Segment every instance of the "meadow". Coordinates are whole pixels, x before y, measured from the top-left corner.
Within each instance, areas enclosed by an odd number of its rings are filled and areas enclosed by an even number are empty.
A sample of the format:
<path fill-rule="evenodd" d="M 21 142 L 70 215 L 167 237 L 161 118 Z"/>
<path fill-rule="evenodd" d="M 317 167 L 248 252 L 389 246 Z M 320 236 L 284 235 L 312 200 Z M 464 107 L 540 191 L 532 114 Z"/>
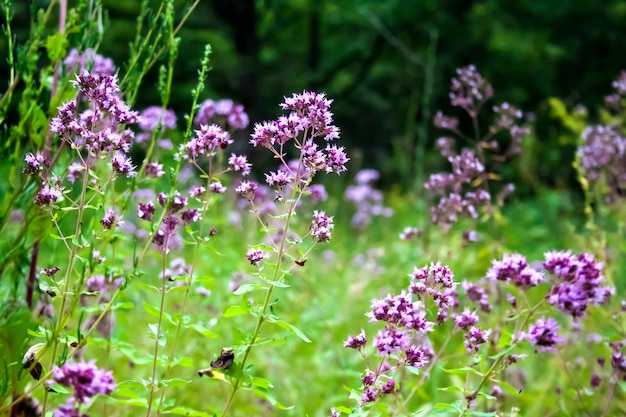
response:
<path fill-rule="evenodd" d="M 522 171 L 529 179 L 543 162 L 542 139 L 526 112 L 498 98 L 498 90 L 472 65 L 460 66 L 449 78 L 449 104 L 431 116 L 435 147 L 428 153 L 443 170 L 429 173 L 414 187 L 383 187 L 392 181 L 354 157 L 333 117 L 334 98 L 321 91 L 283 91 L 273 120 L 253 120 L 237 97 L 206 97 L 214 50 L 206 44 L 184 114 L 170 110 L 181 29 L 198 1 L 181 11 L 169 0 L 154 8 L 144 1 L 128 63 L 118 65 L 94 48 L 107 37 L 97 26 L 104 6 L 98 1 L 50 2 L 47 9 L 32 8 L 32 29 L 25 45 L 13 45 L 11 0 L 3 0 L 10 72 L 0 104 L 1 137 L 0 201 L 0 415 L 5 416 L 352 416 L 618 416 L 626 414 L 626 305 L 622 272 L 626 266 L 624 234 L 626 71 L 606 81 L 606 99 L 595 122 L 557 98 L 550 99 L 551 114 L 564 128 L 563 143 L 575 146 L 574 155 L 551 149 L 578 173 L 576 188 L 536 186 L 531 195 L 518 196 L 506 173 Z M 140 109 L 133 104 L 145 89 L 156 88 L 160 101 Z M 144 81 L 150 70 L 159 72 L 156 87 Z M 265 155 L 264 164 L 253 165 L 259 154 Z"/>

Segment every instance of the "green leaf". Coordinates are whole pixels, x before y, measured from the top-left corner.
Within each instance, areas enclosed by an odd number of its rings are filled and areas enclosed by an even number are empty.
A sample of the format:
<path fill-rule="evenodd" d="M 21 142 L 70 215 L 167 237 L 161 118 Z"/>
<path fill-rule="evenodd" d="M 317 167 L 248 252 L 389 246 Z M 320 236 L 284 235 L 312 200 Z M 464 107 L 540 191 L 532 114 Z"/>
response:
<path fill-rule="evenodd" d="M 134 303 L 131 301 L 127 301 L 125 302 L 121 302 L 114 304 L 111 308 L 111 310 L 124 309 L 133 309 L 134 307 Z"/>
<path fill-rule="evenodd" d="M 444 392 L 456 392 L 463 393 L 464 391 L 464 389 L 458 386 L 448 386 L 450 387 L 445 387 L 437 388 L 437 390 Z"/>
<path fill-rule="evenodd" d="M 231 306 L 227 308 L 223 315 L 223 317 L 227 318 L 232 317 L 239 315 L 247 314 L 249 312 L 249 308 L 244 307 L 240 305 L 235 305 L 237 306 Z"/>
<path fill-rule="evenodd" d="M 179 378 L 170 378 L 172 379 L 167 379 L 159 381 L 159 386 L 166 387 L 170 387 L 183 386 L 188 384 L 192 382 L 191 380 L 187 380 Z"/>
<path fill-rule="evenodd" d="M 498 340 L 497 348 L 503 348 L 509 345 L 513 339 L 513 338 L 512 334 L 508 332 L 504 332 L 500 337 L 499 342 Z"/>
<path fill-rule="evenodd" d="M 293 334 L 297 336 L 305 342 L 307 343 L 311 343 L 311 341 L 301 330 L 294 326 L 281 320 L 268 320 L 268 321 L 277 325 L 287 330 Z"/>
<path fill-rule="evenodd" d="M 453 374 L 472 374 L 480 376 L 483 376 L 483 374 L 479 372 L 475 369 L 470 367 L 462 367 L 464 368 L 448 369 L 444 369 L 442 370 L 446 373 Z"/>
<path fill-rule="evenodd" d="M 471 416 L 484 417 L 493 417 L 497 415 L 498 414 L 494 411 L 490 412 L 485 412 L 473 410 L 469 412 Z"/>
<path fill-rule="evenodd" d="M 188 407 L 177 406 L 171 409 L 162 411 L 161 414 L 170 414 L 187 416 L 192 417 L 215 417 L 215 412 L 210 414 L 205 412 L 192 409 Z"/>
<path fill-rule="evenodd" d="M 218 336 L 217 334 L 209 330 L 205 327 L 200 324 L 196 323 L 188 326 L 190 328 L 194 330 L 202 335 L 206 337 L 213 338 L 217 338 Z"/>
<path fill-rule="evenodd" d="M 243 284 L 232 294 L 239 295 L 244 295 L 249 293 L 258 289 L 260 289 L 265 288 L 257 284 Z"/>
<path fill-rule="evenodd" d="M 439 403 L 437 403 L 432 409 L 438 412 L 450 410 L 455 410 L 453 411 L 461 412 L 461 411 L 458 407 L 451 404 Z"/>
<path fill-rule="evenodd" d="M 273 406 L 281 410 L 289 410 L 293 408 L 295 407 L 293 406 L 285 406 L 280 403 L 275 399 L 267 392 L 263 389 L 262 388 L 258 388 L 253 390 L 257 395 L 271 403 Z"/>

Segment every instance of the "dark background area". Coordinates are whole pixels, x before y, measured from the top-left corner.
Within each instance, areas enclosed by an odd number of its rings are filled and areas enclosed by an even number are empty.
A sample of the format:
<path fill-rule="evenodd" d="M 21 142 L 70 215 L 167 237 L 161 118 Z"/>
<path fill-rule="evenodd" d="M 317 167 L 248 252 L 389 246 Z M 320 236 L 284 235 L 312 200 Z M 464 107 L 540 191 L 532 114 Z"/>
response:
<path fill-rule="evenodd" d="M 472 64 L 493 84 L 495 95 L 489 106 L 507 101 L 535 115 L 535 157 L 543 158 L 545 163 L 537 164 L 536 181 L 550 186 L 575 182 L 571 165 L 575 147 L 564 149 L 557 143 L 561 128 L 547 115 L 547 98 L 560 97 L 568 106 L 585 105 L 592 116 L 610 90 L 610 84 L 626 66 L 624 43 L 626 32 L 626 2 L 619 0 L 521 0 L 517 1 L 405 0 L 366 1 L 348 0 L 202 0 L 180 33 L 182 40 L 176 71 L 171 106 L 180 118 L 189 110 L 191 89 L 195 86 L 198 66 L 206 43 L 212 44 L 211 71 L 202 98 L 230 98 L 244 104 L 252 122 L 274 118 L 280 111 L 278 105 L 283 96 L 306 89 L 326 92 L 334 100 L 333 109 L 342 132 L 342 143 L 351 151 L 353 169 L 364 167 L 381 169 L 384 183 L 411 186 L 419 176 L 444 166 L 431 145 L 440 134 L 431 124 L 435 111 L 461 116 L 460 111 L 449 106 L 448 84 L 456 68 Z M 99 53 L 112 58 L 122 73 L 126 64 L 140 8 L 139 0 L 107 0 L 108 22 Z M 159 103 L 156 68 L 148 74 L 134 107 L 138 109 Z M 29 18 L 26 6 L 18 4 L 13 25 L 18 41 L 27 35 Z M 4 58 L 0 64 L 1 81 L 9 71 Z M 179 1 L 176 14 L 182 16 L 187 1 Z"/>

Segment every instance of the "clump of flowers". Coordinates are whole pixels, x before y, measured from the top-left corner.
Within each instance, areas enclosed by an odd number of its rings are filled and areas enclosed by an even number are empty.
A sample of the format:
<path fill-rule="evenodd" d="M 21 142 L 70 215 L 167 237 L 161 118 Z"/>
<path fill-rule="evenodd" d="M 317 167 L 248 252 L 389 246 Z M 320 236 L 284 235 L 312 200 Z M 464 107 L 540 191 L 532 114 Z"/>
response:
<path fill-rule="evenodd" d="M 107 395 L 114 391 L 116 386 L 111 372 L 100 369 L 95 365 L 95 361 L 89 361 L 91 362 L 67 363 L 61 367 L 55 366 L 53 370 L 53 379 L 49 381 L 50 384 L 57 383 L 73 390 L 72 395 L 68 398 L 67 402 L 54 411 L 54 417 L 66 417 L 87 416 L 81 412 L 82 405 L 90 405 L 94 396 L 101 394 Z"/>
<path fill-rule="evenodd" d="M 381 191 L 374 188 L 374 184 L 380 177 L 379 172 L 373 169 L 366 169 L 358 172 L 355 177 L 355 184 L 347 187 L 344 197 L 347 201 L 353 203 L 357 210 L 351 220 L 352 226 L 358 229 L 362 229 L 368 226 L 371 222 L 373 217 L 378 216 L 389 217 L 393 215 L 393 210 L 383 206 L 383 195 Z"/>
<path fill-rule="evenodd" d="M 529 133 L 527 128 L 520 127 L 517 122 L 523 115 L 515 106 L 505 103 L 493 107 L 494 117 L 487 134 L 481 137 L 478 128 L 478 117 L 484 105 L 493 95 L 493 88 L 476 70 L 474 66 L 457 69 L 457 76 L 452 79 L 450 96 L 452 105 L 464 109 L 473 121 L 474 135 L 467 135 L 459 129 L 459 119 L 444 115 L 441 111 L 436 114 L 434 121 L 436 127 L 448 131 L 457 137 L 473 143 L 472 148 L 468 147 L 462 148 L 460 152 L 456 151 L 456 139 L 448 135 L 437 139 L 436 145 L 443 157 L 447 159 L 452 167 L 451 172 L 444 172 L 431 175 L 425 186 L 430 195 L 438 201 L 431 209 L 431 222 L 449 227 L 462 216 L 476 219 L 483 208 L 490 214 L 492 206 L 492 195 L 487 182 L 493 177 L 495 166 L 489 166 L 490 162 L 502 162 L 520 152 L 521 139 Z M 500 132 L 507 132 L 510 139 L 508 146 L 505 150 L 496 138 Z M 507 185 L 502 190 L 496 201 L 501 202 L 512 190 L 512 185 Z M 485 149 L 494 154 L 498 158 L 488 158 Z"/>
<path fill-rule="evenodd" d="M 112 59 L 103 56 L 95 52 L 94 48 L 88 48 L 82 53 L 75 48 L 70 50 L 63 62 L 68 73 L 80 72 L 89 69 L 91 73 L 98 74 L 98 73 L 111 76 L 116 72 L 116 69 Z"/>
<path fill-rule="evenodd" d="M 454 276 L 449 268 L 438 262 L 422 268 L 414 267 L 409 287 L 398 295 L 388 295 L 384 298 L 372 300 L 371 311 L 366 314 L 372 322 L 384 322 L 384 328 L 378 331 L 373 342 L 379 365 L 374 368 L 367 367 L 362 376 L 362 391 L 358 408 L 362 409 L 386 395 L 397 392 L 400 388 L 398 376 L 402 367 L 422 368 L 433 359 L 434 353 L 428 340 L 428 334 L 447 319 L 449 309 L 457 306 Z M 478 352 L 480 346 L 488 340 L 491 330 L 483 330 L 478 327 L 478 315 L 467 309 L 463 313 L 455 315 L 454 320 L 458 328 L 466 332 L 465 339 L 468 354 L 472 355 Z M 344 347 L 358 350 L 367 361 L 367 337 L 363 328 L 359 334 L 349 337 L 344 343 Z M 429 302 L 437 307 L 436 320 L 430 319 Z"/>
<path fill-rule="evenodd" d="M 249 119 L 247 114 L 244 110 L 244 106 L 229 99 L 224 99 L 216 101 L 207 98 L 201 105 L 199 110 L 194 119 L 195 125 L 200 125 L 214 123 L 219 125 L 229 130 L 245 129 L 249 123 Z"/>
<path fill-rule="evenodd" d="M 614 292 L 614 288 L 604 285 L 606 280 L 602 273 L 604 263 L 596 262 L 593 255 L 586 253 L 582 253 L 576 256 L 570 251 L 552 251 L 545 254 L 544 268 L 554 276 L 555 281 L 547 299 L 550 304 L 556 305 L 558 309 L 574 318 L 583 317 L 589 304 L 597 305 L 607 303 Z"/>
<path fill-rule="evenodd" d="M 164 109 L 160 106 L 151 106 L 141 111 L 138 125 L 141 130 L 141 132 L 136 135 L 135 143 L 141 143 L 149 140 L 152 134 L 158 129 L 158 134 L 161 135 L 168 129 L 176 129 L 177 118 L 173 110 Z M 173 146 L 169 139 L 158 136 L 158 145 L 162 148 L 167 149 L 171 149 Z"/>

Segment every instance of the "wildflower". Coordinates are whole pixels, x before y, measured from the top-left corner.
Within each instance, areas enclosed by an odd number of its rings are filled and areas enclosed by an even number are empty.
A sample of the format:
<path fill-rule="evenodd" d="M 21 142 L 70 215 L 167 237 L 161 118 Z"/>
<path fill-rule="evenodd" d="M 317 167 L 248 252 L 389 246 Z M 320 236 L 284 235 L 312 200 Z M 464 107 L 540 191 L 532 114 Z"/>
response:
<path fill-rule="evenodd" d="M 193 186 L 189 192 L 190 197 L 200 198 L 206 191 L 205 187 L 199 186 Z M 226 192 L 226 188 L 222 186 L 219 182 L 220 181 L 215 181 L 217 182 L 211 184 L 219 184 L 219 189 L 223 188 L 222 192 Z M 218 192 L 219 191 L 215 191 L 211 190 L 214 192 Z"/>
<path fill-rule="evenodd" d="M 543 277 L 541 273 L 535 270 L 528 265 L 525 257 L 520 254 L 515 254 L 511 255 L 505 254 L 502 260 L 492 260 L 492 267 L 487 273 L 487 279 L 511 282 L 516 286 L 523 289 L 527 289 L 532 286 L 536 286 L 543 281 Z"/>
<path fill-rule="evenodd" d="M 607 286 L 600 286 L 606 281 L 602 273 L 604 265 L 595 261 L 593 255 L 586 253 L 582 253 L 576 257 L 568 252 L 549 252 L 545 254 L 544 267 L 558 278 L 547 297 L 549 304 L 555 304 L 562 311 L 574 317 L 581 317 L 585 315 L 588 304 L 602 304 L 608 302 L 615 289 Z"/>
<path fill-rule="evenodd" d="M 214 193 L 218 194 L 222 194 L 226 192 L 227 188 L 228 187 L 223 186 L 221 182 L 219 181 L 213 181 L 209 186 L 209 190 Z"/>
<path fill-rule="evenodd" d="M 261 146 L 268 148 L 272 148 L 276 140 L 275 137 L 278 131 L 277 127 L 273 123 L 269 122 L 265 122 L 261 123 L 256 123 L 254 127 L 254 131 L 251 137 L 250 143 L 255 147 Z"/>
<path fill-rule="evenodd" d="M 423 367 L 428 361 L 428 356 L 422 346 L 411 345 L 405 349 L 405 359 L 404 363 L 408 366 L 413 366 L 411 367 L 419 368 Z"/>
<path fill-rule="evenodd" d="M 43 171 L 45 167 L 49 167 L 50 163 L 38 150 L 35 155 L 28 153 L 25 158 L 26 166 L 22 172 L 29 175 L 37 174 Z"/>
<path fill-rule="evenodd" d="M 151 221 L 152 217 L 155 212 L 155 207 L 153 203 L 151 202 L 145 203 L 141 202 L 138 204 L 137 215 L 138 217 L 144 220 Z"/>
<path fill-rule="evenodd" d="M 457 326 L 462 329 L 467 331 L 470 327 L 475 326 L 478 322 L 478 317 L 477 313 L 466 308 L 461 314 L 454 315 L 454 320 Z"/>
<path fill-rule="evenodd" d="M 406 329 L 402 329 L 392 326 L 388 326 L 383 330 L 379 331 L 374 341 L 374 345 L 376 348 L 379 355 L 384 356 L 389 356 L 397 353 L 409 346 L 410 342 L 410 338 Z"/>
<path fill-rule="evenodd" d="M 333 220 L 333 216 L 327 216 L 324 211 L 320 211 L 314 210 L 314 217 L 309 229 L 310 234 L 319 242 L 328 242 L 332 237 L 331 231 L 334 227 Z"/>
<path fill-rule="evenodd" d="M 392 209 L 383 206 L 383 195 L 381 191 L 374 188 L 374 182 L 379 178 L 380 174 L 374 170 L 364 170 L 357 172 L 355 178 L 356 184 L 348 186 L 343 197 L 355 206 L 357 211 L 353 216 L 351 220 L 352 226 L 361 230 L 371 223 L 373 217 L 381 215 L 387 217 L 391 216 L 393 212 Z"/>
<path fill-rule="evenodd" d="M 364 391 L 361 398 L 361 401 L 366 404 L 367 403 L 373 402 L 377 399 L 379 395 L 379 391 L 373 387 L 369 386 Z"/>
<path fill-rule="evenodd" d="M 328 200 L 328 195 L 325 188 L 322 184 L 313 184 L 308 187 L 309 194 L 310 192 L 309 197 L 313 203 L 317 203 Z"/>
<path fill-rule="evenodd" d="M 269 174 L 265 174 L 266 181 L 269 186 L 276 187 L 280 189 L 291 182 L 293 178 L 289 175 L 283 171 L 278 170 L 280 171 L 276 172 L 270 172 Z"/>
<path fill-rule="evenodd" d="M 535 324 L 530 326 L 528 333 L 522 334 L 522 337 L 528 340 L 533 345 L 537 346 L 537 351 L 553 351 L 557 344 L 565 342 L 565 339 L 558 336 L 559 324 L 552 318 L 545 319 L 540 317 Z"/>
<path fill-rule="evenodd" d="M 457 77 L 451 79 L 451 89 L 450 98 L 453 106 L 457 106 L 462 108 L 467 111 L 471 118 L 476 117 L 481 107 L 487 100 L 493 96 L 493 90 L 491 85 L 479 74 L 474 65 L 469 66 L 457 69 Z"/>
<path fill-rule="evenodd" d="M 393 392 L 396 386 L 395 380 L 391 378 L 389 378 L 381 388 L 381 393 L 384 394 L 388 394 Z"/>
<path fill-rule="evenodd" d="M 136 175 L 136 172 L 134 172 L 135 166 L 133 166 L 130 159 L 120 152 L 117 152 L 111 159 L 112 168 L 114 172 L 124 175 L 128 177 L 132 177 Z"/>
<path fill-rule="evenodd" d="M 153 163 L 148 163 L 146 166 L 146 175 L 153 178 L 159 178 L 163 176 L 164 175 L 163 164 L 160 164 L 156 162 L 151 162 Z"/>
<path fill-rule="evenodd" d="M 251 262 L 250 263 L 255 266 L 259 266 L 262 260 L 269 257 L 270 256 L 263 251 L 259 249 L 249 248 L 246 254 L 247 259 Z"/>
<path fill-rule="evenodd" d="M 405 227 L 403 231 L 399 235 L 400 239 L 406 241 L 411 240 L 414 238 L 418 238 L 421 236 L 421 232 L 418 228 L 414 227 Z"/>
<path fill-rule="evenodd" d="M 113 208 L 109 208 L 106 212 L 104 217 L 99 221 L 102 225 L 104 230 L 112 229 L 116 224 L 119 226 L 123 226 L 123 222 L 121 220 L 123 216 L 119 216 Z"/>
<path fill-rule="evenodd" d="M 80 404 L 90 404 L 92 397 L 99 394 L 109 395 L 115 388 L 115 383 L 111 372 L 100 369 L 95 365 L 95 361 L 89 361 L 91 362 L 67 363 L 61 367 L 54 366 L 53 371 L 53 379 L 48 383 L 58 383 L 64 386 L 73 388 L 73 393 L 72 398 Z"/>
<path fill-rule="evenodd" d="M 152 106 L 145 109 L 141 112 L 138 125 L 143 131 L 150 132 L 155 130 L 159 125 L 162 132 L 166 129 L 176 129 L 176 114 L 171 110 L 164 109 L 160 106 Z"/>
<path fill-rule="evenodd" d="M 201 125 L 199 130 L 195 130 L 195 136 L 185 144 L 181 145 L 181 152 L 184 158 L 191 161 L 195 161 L 200 155 L 212 155 L 219 149 L 223 149 L 233 142 L 230 138 L 229 133 L 224 131 L 221 127 L 215 124 L 210 125 Z"/>
<path fill-rule="evenodd" d="M 360 333 L 358 335 L 354 336 L 349 336 L 347 340 L 344 343 L 344 347 L 353 349 L 360 350 L 366 345 L 367 341 L 364 329 L 362 329 Z"/>
<path fill-rule="evenodd" d="M 585 172 L 588 179 L 593 182 L 599 179 L 602 172 L 607 173 L 610 177 L 624 175 L 624 158 L 626 151 L 626 138 L 623 138 L 615 127 L 611 126 L 593 125 L 586 128 L 582 133 L 583 145 L 578 148 L 578 153 L 581 159 L 581 164 Z"/>
<path fill-rule="evenodd" d="M 453 131 L 457 129 L 459 122 L 458 118 L 446 116 L 440 111 L 438 111 L 435 116 L 434 120 L 434 124 L 436 128 L 449 130 Z"/>
<path fill-rule="evenodd" d="M 73 184 L 73 183 L 81 178 L 82 178 L 83 172 L 85 170 L 85 166 L 81 163 L 77 162 L 71 164 L 68 168 L 68 173 L 67 177 L 68 181 Z"/>
<path fill-rule="evenodd" d="M 52 277 L 59 271 L 62 269 L 58 266 L 56 266 L 52 268 L 43 268 L 40 272 L 41 274 L 46 275 Z"/>
<path fill-rule="evenodd" d="M 184 225 L 188 225 L 195 222 L 199 221 L 201 218 L 201 216 L 197 209 L 190 209 L 186 210 L 181 211 L 181 218 L 183 222 Z"/>
<path fill-rule="evenodd" d="M 245 198 L 251 201 L 253 201 L 255 197 L 255 192 L 258 188 L 258 184 L 252 181 L 242 181 L 239 185 L 234 191 L 240 194 Z"/>
<path fill-rule="evenodd" d="M 481 310 L 488 313 L 493 309 L 489 302 L 487 294 L 483 288 L 478 285 L 469 282 L 465 280 L 461 283 L 462 287 L 465 291 L 466 295 L 470 301 L 480 304 Z"/>
<path fill-rule="evenodd" d="M 483 330 L 479 327 L 474 326 L 469 329 L 469 331 L 463 336 L 467 339 L 464 343 L 466 350 L 468 354 L 473 354 L 478 352 L 479 345 L 483 344 L 487 342 L 492 331 L 491 329 Z"/>
<path fill-rule="evenodd" d="M 62 195 L 61 189 L 57 185 L 48 183 L 44 184 L 35 197 L 33 203 L 40 206 L 48 206 L 52 204 L 57 202 Z"/>
<path fill-rule="evenodd" d="M 245 176 L 249 174 L 251 169 L 251 164 L 247 162 L 247 156 L 239 156 L 233 153 L 229 159 L 228 163 L 231 169 L 236 172 L 241 172 L 241 175 Z"/>
<path fill-rule="evenodd" d="M 343 172 L 347 171 L 346 164 L 350 159 L 347 156 L 344 150 L 344 147 L 338 147 L 335 145 L 328 145 L 326 148 L 327 157 L 326 162 L 326 172 L 333 172 L 339 174 Z"/>

